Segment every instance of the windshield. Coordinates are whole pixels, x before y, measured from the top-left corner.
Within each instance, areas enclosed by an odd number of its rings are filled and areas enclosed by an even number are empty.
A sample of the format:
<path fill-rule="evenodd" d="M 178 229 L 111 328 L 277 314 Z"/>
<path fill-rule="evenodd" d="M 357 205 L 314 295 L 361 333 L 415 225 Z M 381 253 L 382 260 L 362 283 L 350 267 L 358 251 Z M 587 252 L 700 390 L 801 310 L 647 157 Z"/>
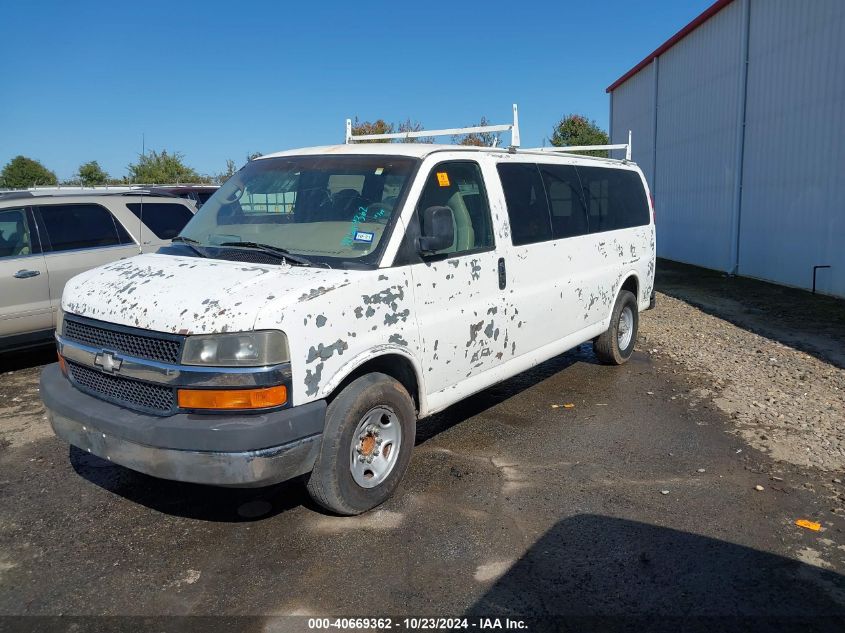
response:
<path fill-rule="evenodd" d="M 418 160 L 406 157 L 349 155 L 341 156 L 320 155 L 261 159 L 252 161 L 228 180 L 202 207 L 179 235 L 211 250 L 210 257 L 224 256 L 226 250 L 213 248 L 238 243 L 268 246 L 302 256 L 306 261 L 334 265 L 350 262 L 375 264 L 388 237 L 392 221 Z"/>

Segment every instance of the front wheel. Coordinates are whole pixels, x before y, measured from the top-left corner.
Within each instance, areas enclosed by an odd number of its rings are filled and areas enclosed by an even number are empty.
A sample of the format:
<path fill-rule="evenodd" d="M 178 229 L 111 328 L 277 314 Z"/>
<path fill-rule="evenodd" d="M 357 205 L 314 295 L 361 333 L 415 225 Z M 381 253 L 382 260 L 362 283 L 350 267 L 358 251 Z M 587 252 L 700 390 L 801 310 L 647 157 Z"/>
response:
<path fill-rule="evenodd" d="M 635 296 L 629 291 L 623 289 L 617 298 L 611 317 L 610 326 L 607 331 L 600 335 L 593 343 L 594 351 L 601 362 L 605 364 L 622 365 L 629 359 L 633 351 L 636 341 L 638 329 L 638 307 Z"/>
<path fill-rule="evenodd" d="M 384 502 L 395 490 L 408 466 L 415 439 L 416 416 L 412 399 L 401 383 L 383 373 L 371 373 L 358 378 L 345 387 L 328 406 L 320 452 L 306 486 L 312 498 L 323 507 L 342 515 L 356 515 L 371 509 Z"/>

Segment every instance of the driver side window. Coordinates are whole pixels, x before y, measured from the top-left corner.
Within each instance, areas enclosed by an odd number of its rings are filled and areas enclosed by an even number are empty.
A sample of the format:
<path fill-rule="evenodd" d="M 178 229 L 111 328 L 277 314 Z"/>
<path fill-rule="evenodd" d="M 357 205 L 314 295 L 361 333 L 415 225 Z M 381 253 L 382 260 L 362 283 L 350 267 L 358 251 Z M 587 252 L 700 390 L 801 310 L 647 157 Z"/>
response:
<path fill-rule="evenodd" d="M 491 217 L 482 175 L 479 165 L 475 162 L 463 161 L 454 161 L 437 164 L 432 170 L 420 198 L 415 216 L 418 222 L 426 208 L 434 206 L 447 206 L 452 210 L 455 237 L 452 245 L 438 252 L 438 254 L 452 254 L 467 253 L 492 248 L 494 244 Z M 425 227 L 419 227 L 423 232 Z"/>

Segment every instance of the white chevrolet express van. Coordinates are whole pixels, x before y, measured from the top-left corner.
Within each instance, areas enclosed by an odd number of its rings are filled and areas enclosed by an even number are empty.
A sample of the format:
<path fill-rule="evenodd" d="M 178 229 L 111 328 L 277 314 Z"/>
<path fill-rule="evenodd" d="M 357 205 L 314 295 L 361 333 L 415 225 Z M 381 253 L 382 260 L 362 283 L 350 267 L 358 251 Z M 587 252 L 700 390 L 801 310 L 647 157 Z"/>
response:
<path fill-rule="evenodd" d="M 382 503 L 396 488 L 411 458 L 417 420 L 591 339 L 600 360 L 620 365 L 630 357 L 636 340 L 639 313 L 653 301 L 655 238 L 649 193 L 641 171 L 631 162 L 545 152 L 403 143 L 331 146 L 283 152 L 251 161 L 208 200 L 169 247 L 82 273 L 66 285 L 56 338 L 60 362 L 43 371 L 41 392 L 56 434 L 75 446 L 129 468 L 163 478 L 225 486 L 263 486 L 306 474 L 308 490 L 317 502 L 338 514 L 356 514 Z"/>

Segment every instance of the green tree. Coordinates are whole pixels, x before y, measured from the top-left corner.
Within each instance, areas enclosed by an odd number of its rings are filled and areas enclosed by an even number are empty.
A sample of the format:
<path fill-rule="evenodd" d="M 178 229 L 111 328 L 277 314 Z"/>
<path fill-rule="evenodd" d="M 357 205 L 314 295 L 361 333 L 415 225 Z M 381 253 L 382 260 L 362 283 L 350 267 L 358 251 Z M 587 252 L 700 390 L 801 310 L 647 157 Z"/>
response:
<path fill-rule="evenodd" d="M 478 133 L 472 133 L 464 135 L 452 135 L 452 142 L 455 144 L 469 146 L 490 147 L 499 145 L 501 138 L 501 134 L 497 132 L 482 132 Z M 491 125 L 486 117 L 482 116 L 480 121 L 467 127 L 477 127 Z"/>
<path fill-rule="evenodd" d="M 398 125 L 398 132 L 402 133 L 423 131 L 424 129 L 423 125 L 417 121 L 412 121 L 409 117 L 406 120 Z M 425 136 L 423 137 L 419 137 L 403 139 L 399 142 L 408 143 L 434 143 L 434 137 Z"/>
<path fill-rule="evenodd" d="M 352 125 L 352 135 L 358 135 L 381 134 L 389 134 L 394 132 L 394 125 L 385 121 L 384 119 L 378 119 L 374 122 L 364 121 L 359 121 L 357 115 Z M 363 141 L 354 141 L 357 143 L 367 143 L 390 142 L 389 140 L 367 140 Z"/>
<path fill-rule="evenodd" d="M 550 141 L 552 145 L 560 147 L 567 146 L 596 145 L 605 145 L 610 143 L 607 133 L 599 127 L 594 121 L 577 114 L 571 114 L 566 116 L 555 125 Z M 582 154 L 603 157 L 607 157 L 608 153 L 605 149 L 596 151 L 577 152 Z"/>
<path fill-rule="evenodd" d="M 129 180 L 134 183 L 155 184 L 197 183 L 207 180 L 199 175 L 194 169 L 184 164 L 184 155 L 178 152 L 169 153 L 165 150 L 158 152 L 151 150 L 144 154 L 139 155 L 138 163 L 131 163 L 127 168 L 129 172 Z"/>
<path fill-rule="evenodd" d="M 93 160 L 80 165 L 76 174 L 80 182 L 84 186 L 93 186 L 106 184 L 109 180 L 109 175 L 100 166 L 96 160 Z"/>
<path fill-rule="evenodd" d="M 237 169 L 235 161 L 231 159 L 226 159 L 226 167 L 224 171 L 218 174 L 214 178 L 215 182 L 219 184 L 223 184 L 227 180 L 236 173 Z"/>
<path fill-rule="evenodd" d="M 419 122 L 408 118 L 404 121 L 397 124 L 392 123 L 380 118 L 372 122 L 368 121 L 361 121 L 356 117 L 352 125 L 352 135 L 384 134 L 412 132 L 424 131 L 424 126 Z M 404 139 L 394 139 L 354 141 L 356 143 L 376 143 L 391 142 L 414 143 L 434 143 L 434 137 L 424 136 Z"/>
<path fill-rule="evenodd" d="M 0 173 L 0 187 L 13 189 L 47 185 L 56 185 L 58 181 L 55 173 L 48 169 L 38 161 L 24 156 L 18 155 L 7 163 Z"/>
<path fill-rule="evenodd" d="M 259 157 L 263 156 L 263 153 L 259 152 L 255 151 L 257 152 L 252 152 L 248 154 L 247 155 L 247 162 L 251 161 Z"/>

